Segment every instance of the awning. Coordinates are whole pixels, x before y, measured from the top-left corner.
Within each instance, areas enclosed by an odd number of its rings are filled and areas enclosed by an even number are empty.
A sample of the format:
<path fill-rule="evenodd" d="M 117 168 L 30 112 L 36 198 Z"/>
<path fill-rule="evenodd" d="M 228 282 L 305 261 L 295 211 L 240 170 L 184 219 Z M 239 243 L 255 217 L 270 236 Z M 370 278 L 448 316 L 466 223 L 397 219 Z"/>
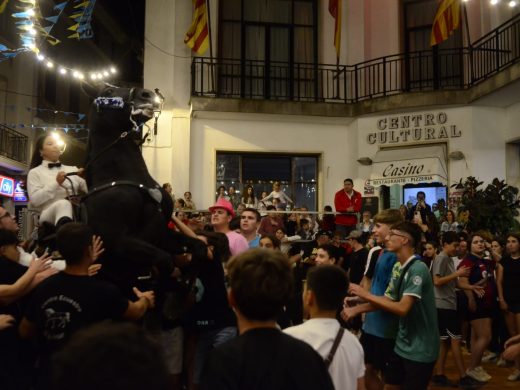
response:
<path fill-rule="evenodd" d="M 434 146 L 384 149 L 377 152 L 373 160 L 372 171 L 370 181 L 370 185 L 377 187 L 384 185 L 390 186 L 397 183 L 401 185 L 408 184 L 428 183 L 439 182 L 447 186 L 446 152 L 443 146 L 438 145 Z"/>

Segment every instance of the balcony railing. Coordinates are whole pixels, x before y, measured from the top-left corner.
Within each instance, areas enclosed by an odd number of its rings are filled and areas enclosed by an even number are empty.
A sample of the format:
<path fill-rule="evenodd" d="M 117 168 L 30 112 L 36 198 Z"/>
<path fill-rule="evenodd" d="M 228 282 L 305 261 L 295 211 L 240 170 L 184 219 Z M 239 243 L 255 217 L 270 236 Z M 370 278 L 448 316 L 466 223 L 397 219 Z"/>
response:
<path fill-rule="evenodd" d="M 249 60 L 197 57 L 193 59 L 191 72 L 192 76 L 192 96 L 231 98 L 349 103 L 407 92 L 420 91 L 467 89 L 485 80 L 520 60 L 520 13 L 473 43 L 470 47 L 451 49 L 436 49 L 404 53 L 382 57 L 354 65 L 338 65 Z"/>
<path fill-rule="evenodd" d="M 0 156 L 6 157 L 21 163 L 26 164 L 27 160 L 28 137 L 25 135 L 14 130 L 9 127 L 0 124 Z"/>

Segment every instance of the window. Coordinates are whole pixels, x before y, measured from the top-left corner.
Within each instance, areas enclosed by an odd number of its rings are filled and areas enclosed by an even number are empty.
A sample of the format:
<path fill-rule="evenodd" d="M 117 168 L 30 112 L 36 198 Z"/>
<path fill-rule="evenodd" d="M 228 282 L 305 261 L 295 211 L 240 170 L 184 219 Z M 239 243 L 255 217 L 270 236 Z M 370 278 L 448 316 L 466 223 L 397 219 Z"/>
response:
<path fill-rule="evenodd" d="M 240 194 L 247 185 L 253 185 L 257 197 L 260 197 L 263 191 L 270 193 L 274 182 L 279 180 L 282 189 L 293 201 L 296 207 L 306 206 L 310 211 L 315 211 L 317 206 L 317 187 L 318 155 L 283 155 L 267 153 L 241 153 L 217 152 L 216 176 L 217 180 L 215 190 L 222 185 L 226 187 L 234 186 Z"/>
<path fill-rule="evenodd" d="M 438 0 L 404 0 L 404 38 L 405 52 L 408 54 L 406 64 L 407 90 L 418 90 L 426 88 L 459 87 L 464 83 L 462 72 L 463 66 L 462 48 L 463 44 L 462 39 L 462 20 L 459 28 L 446 40 L 438 45 L 431 47 L 430 42 L 432 27 L 438 5 Z"/>
<path fill-rule="evenodd" d="M 285 99 L 294 96 L 300 89 L 314 87 L 314 71 L 312 64 L 317 64 L 317 0 L 266 0 L 262 1 L 230 0 L 220 0 L 219 38 L 219 56 L 221 65 L 218 70 L 218 90 L 221 95 L 239 94 L 244 97 L 255 98 Z M 296 62 L 301 65 L 295 67 Z M 304 86 L 298 84 L 305 82 Z"/>

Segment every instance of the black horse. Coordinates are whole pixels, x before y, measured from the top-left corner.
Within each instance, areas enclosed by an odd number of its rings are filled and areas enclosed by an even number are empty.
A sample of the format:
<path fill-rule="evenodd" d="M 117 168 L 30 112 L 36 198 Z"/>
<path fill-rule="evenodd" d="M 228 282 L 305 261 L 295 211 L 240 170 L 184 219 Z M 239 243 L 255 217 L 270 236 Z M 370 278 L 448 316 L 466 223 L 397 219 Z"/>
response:
<path fill-rule="evenodd" d="M 153 117 L 154 111 L 159 109 L 159 102 L 157 94 L 149 90 L 138 88 L 123 88 L 105 85 L 100 92 L 86 86 L 86 92 L 94 98 L 89 115 L 89 126 L 90 130 L 87 148 L 86 176 L 89 192 L 82 200 L 82 217 L 103 240 L 106 250 L 101 260 L 103 266 L 101 274 L 127 291 L 135 282 L 136 278 L 141 275 L 149 275 L 152 270 L 158 270 L 158 274 L 168 278 L 174 267 L 172 255 L 183 252 L 182 248 L 184 236 L 174 234 L 167 226 L 173 209 L 172 199 L 150 175 L 140 150 L 141 140 L 141 125 Z"/>

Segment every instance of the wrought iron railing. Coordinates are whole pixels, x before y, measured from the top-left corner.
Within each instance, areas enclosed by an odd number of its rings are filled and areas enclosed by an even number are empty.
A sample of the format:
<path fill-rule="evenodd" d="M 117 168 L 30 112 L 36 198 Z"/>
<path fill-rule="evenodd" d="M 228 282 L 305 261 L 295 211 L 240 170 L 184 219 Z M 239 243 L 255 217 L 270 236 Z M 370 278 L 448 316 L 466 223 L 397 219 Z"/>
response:
<path fill-rule="evenodd" d="M 0 124 L 0 155 L 25 164 L 27 163 L 28 143 L 28 137 L 23 134 L 18 132 L 7 126 Z"/>
<path fill-rule="evenodd" d="M 405 92 L 456 89 L 466 89 L 483 81 L 520 60 L 520 13 L 473 43 L 470 47 L 451 49 L 436 49 L 404 53 L 382 57 L 354 65 L 338 65 L 249 60 L 197 57 L 193 59 L 191 72 L 192 78 L 192 96 L 256 99 L 352 103 L 373 98 L 398 94 Z"/>

